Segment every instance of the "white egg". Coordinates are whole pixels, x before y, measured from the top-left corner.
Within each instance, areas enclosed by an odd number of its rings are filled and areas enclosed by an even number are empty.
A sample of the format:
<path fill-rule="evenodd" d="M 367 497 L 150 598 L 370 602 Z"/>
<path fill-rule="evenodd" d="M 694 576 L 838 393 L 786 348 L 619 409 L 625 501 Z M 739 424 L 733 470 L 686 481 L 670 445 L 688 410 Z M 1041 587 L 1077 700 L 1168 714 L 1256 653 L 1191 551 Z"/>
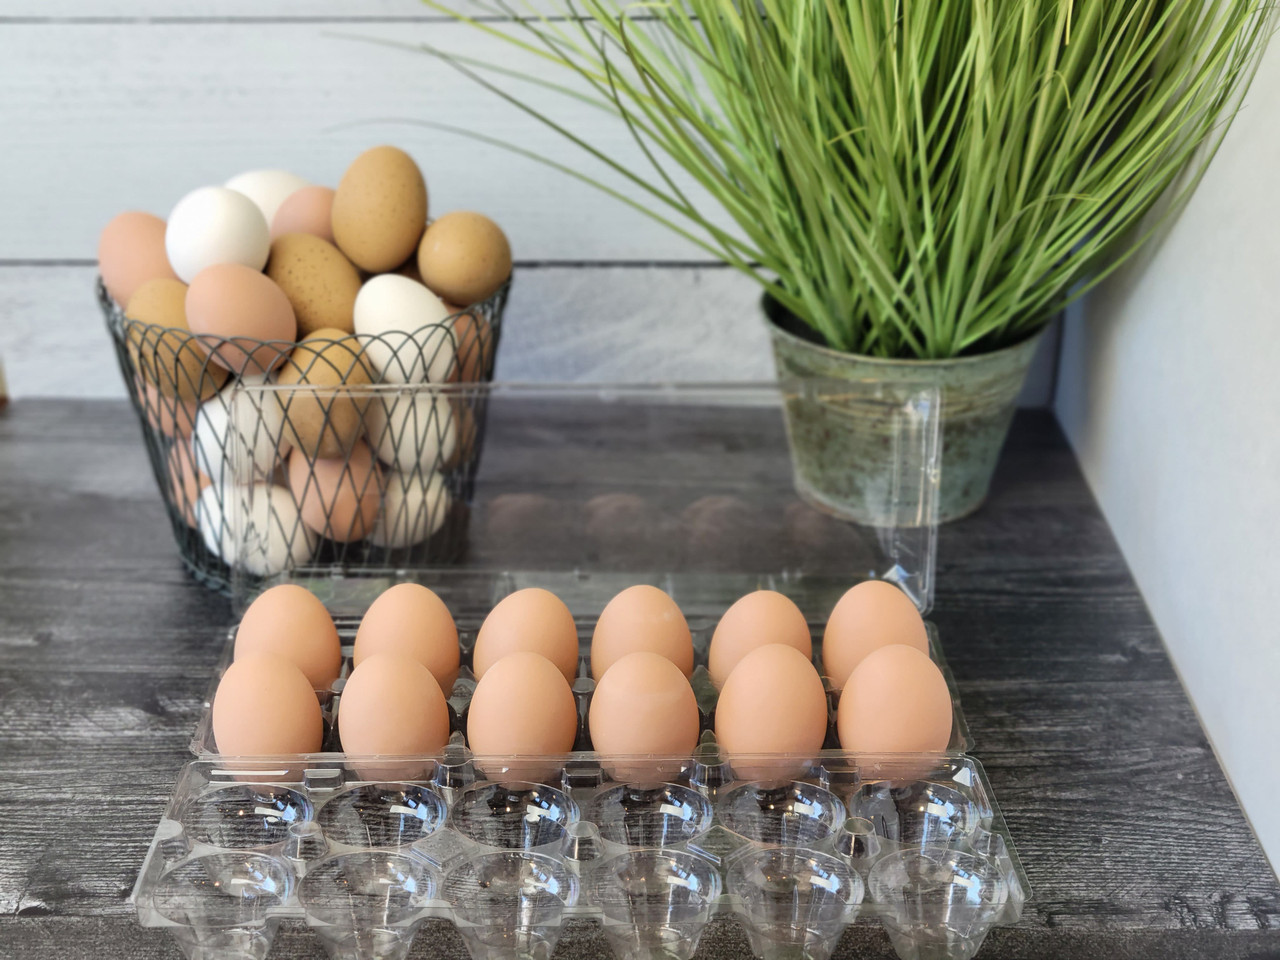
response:
<path fill-rule="evenodd" d="M 452 455 L 456 445 L 456 429 L 452 408 L 448 398 L 433 393 L 416 391 L 397 395 L 384 394 L 372 399 L 364 417 L 366 435 L 379 460 L 406 473 L 419 466 L 426 470 L 438 470 Z"/>
<path fill-rule="evenodd" d="M 217 485 L 210 484 L 202 490 L 195 505 L 195 513 L 198 529 L 205 545 L 208 550 L 228 563 L 233 551 L 233 532 L 227 528 L 227 519 L 222 507 L 222 498 L 223 490 Z"/>
<path fill-rule="evenodd" d="M 165 247 L 170 264 L 181 279 L 189 284 L 200 271 L 209 266 L 224 263 L 239 263 L 256 270 L 264 268 L 269 254 L 270 240 L 267 222 L 258 206 L 244 194 L 224 187 L 210 186 L 197 189 L 183 197 L 170 213 L 165 232 Z"/>
<path fill-rule="evenodd" d="M 243 391 L 237 396 L 229 387 L 202 403 L 197 410 L 191 441 L 196 464 L 216 486 L 225 482 L 247 483 L 268 478 L 292 445 L 284 436 L 284 413 L 274 391 Z M 269 376 L 247 376 L 241 379 L 246 385 L 255 386 L 270 382 Z M 236 431 L 231 430 L 231 406 L 235 405 Z"/>
<path fill-rule="evenodd" d="M 294 498 L 286 488 L 259 482 L 250 486 L 226 485 L 205 487 L 196 505 L 197 525 L 206 546 L 230 566 L 239 567 L 257 576 L 271 576 L 291 567 L 307 563 L 314 555 L 316 536 L 302 524 Z"/>
<path fill-rule="evenodd" d="M 422 284 L 397 274 L 383 274 L 370 279 L 361 287 L 354 305 L 354 330 L 360 339 L 366 355 L 379 373 L 381 381 L 393 383 L 444 382 L 453 369 L 456 355 L 451 325 L 445 322 L 450 314 L 444 303 Z"/>
<path fill-rule="evenodd" d="M 302 523 L 294 497 L 287 488 L 260 483 L 248 488 L 237 488 L 244 493 L 233 500 L 239 511 L 230 525 L 237 535 L 233 563 L 255 575 L 271 576 L 290 568 L 306 564 L 313 557 L 317 536 Z"/>
<path fill-rule="evenodd" d="M 440 529 L 452 504 L 452 498 L 441 475 L 433 471 L 426 472 L 418 471 L 408 474 L 397 471 L 387 471 L 382 508 L 374 528 L 369 535 L 369 541 L 375 546 L 396 549 L 410 546 L 424 541 Z"/>
<path fill-rule="evenodd" d="M 226 182 L 225 187 L 247 196 L 259 208 L 268 224 L 272 222 L 279 207 L 288 196 L 297 190 L 312 185 L 310 182 L 290 172 L 282 170 L 255 170 L 239 174 Z"/>

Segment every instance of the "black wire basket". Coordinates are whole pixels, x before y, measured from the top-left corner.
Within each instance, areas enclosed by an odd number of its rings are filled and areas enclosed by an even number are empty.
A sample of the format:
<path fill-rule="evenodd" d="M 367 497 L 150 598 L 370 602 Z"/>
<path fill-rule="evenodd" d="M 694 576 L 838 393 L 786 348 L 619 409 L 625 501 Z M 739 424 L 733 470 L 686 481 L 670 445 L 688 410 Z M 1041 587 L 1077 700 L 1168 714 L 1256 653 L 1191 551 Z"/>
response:
<path fill-rule="evenodd" d="M 468 385 L 490 382 L 510 283 L 463 312 L 411 332 L 309 338 L 301 342 L 212 337 L 129 319 L 97 280 L 97 294 L 183 563 L 199 582 L 229 595 L 236 572 L 262 577 L 276 573 L 278 564 L 333 567 L 344 572 L 453 563 L 461 558 L 485 428 L 488 392 Z M 268 555 L 251 550 L 254 519 L 277 526 L 266 540 L 287 546 Z M 259 368 L 273 370 L 270 375 L 245 373 Z"/>

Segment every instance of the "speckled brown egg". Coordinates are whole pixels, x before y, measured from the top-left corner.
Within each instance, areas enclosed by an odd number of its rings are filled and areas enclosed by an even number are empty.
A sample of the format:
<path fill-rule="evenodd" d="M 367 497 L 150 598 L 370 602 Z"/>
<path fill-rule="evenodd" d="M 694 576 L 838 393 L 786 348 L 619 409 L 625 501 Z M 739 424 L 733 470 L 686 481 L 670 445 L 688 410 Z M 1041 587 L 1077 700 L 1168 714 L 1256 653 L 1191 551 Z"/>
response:
<path fill-rule="evenodd" d="M 425 285 L 445 301 L 466 306 L 477 303 L 493 294 L 511 274 L 512 256 L 508 240 L 496 223 L 479 213 L 458 211 L 446 214 L 429 225 L 422 237 L 418 250 L 418 267 Z"/>
<path fill-rule="evenodd" d="M 331 218 L 335 191 L 329 187 L 313 185 L 297 189 L 287 196 L 278 207 L 270 224 L 270 235 L 272 240 L 290 233 L 307 233 L 332 243 L 333 237 Z"/>
<path fill-rule="evenodd" d="M 285 423 L 283 435 L 291 444 L 309 457 L 331 458 L 342 457 L 362 434 L 365 401 L 335 387 L 368 385 L 372 374 L 363 359 L 363 350 L 357 338 L 338 329 L 320 329 L 306 336 L 295 348 L 277 375 L 277 383 L 289 386 L 307 384 L 319 387 L 316 391 L 289 391 L 280 394 Z"/>
<path fill-rule="evenodd" d="M 289 300 L 296 316 L 299 336 L 303 337 L 320 329 L 336 329 L 349 333 L 353 332 L 353 307 L 362 282 L 354 265 L 331 243 L 306 233 L 291 233 L 274 239 L 265 274 L 277 284 Z"/>
<path fill-rule="evenodd" d="M 379 146 L 362 153 L 345 172 L 335 193 L 332 209 L 332 227 L 336 244 L 355 265 L 368 272 L 379 273 L 394 270 L 408 259 L 418 245 L 426 225 L 428 198 L 426 184 L 414 160 L 406 152 L 391 146 Z"/>
<path fill-rule="evenodd" d="M 108 293 L 119 305 L 125 306 L 140 286 L 149 280 L 161 278 L 179 280 L 169 262 L 165 248 L 166 221 L 149 213 L 130 211 L 118 215 L 109 222 L 100 236 L 98 251 L 99 270 Z"/>
<path fill-rule="evenodd" d="M 146 326 L 131 324 L 125 329 L 130 353 L 144 380 L 153 385 L 166 397 L 190 401 L 203 401 L 213 396 L 228 377 L 228 372 L 220 366 L 209 362 L 203 349 L 189 328 L 185 306 L 188 287 L 178 280 L 161 278 L 145 282 L 135 291 L 125 310 L 126 316 Z"/>

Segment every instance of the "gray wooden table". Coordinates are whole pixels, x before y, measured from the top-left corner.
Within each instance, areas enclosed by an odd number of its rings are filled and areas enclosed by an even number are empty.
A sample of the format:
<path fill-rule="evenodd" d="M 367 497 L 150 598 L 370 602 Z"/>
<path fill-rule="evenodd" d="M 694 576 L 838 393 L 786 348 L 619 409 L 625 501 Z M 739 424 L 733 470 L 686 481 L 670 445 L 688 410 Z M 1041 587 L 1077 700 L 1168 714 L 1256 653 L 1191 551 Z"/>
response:
<path fill-rule="evenodd" d="M 980 958 L 1280 958 L 1280 889 L 1209 747 L 1120 554 L 1055 423 L 1046 413 L 1021 413 L 986 509 L 941 531 L 935 612 L 973 735 L 1032 882 L 1034 895 L 1020 926 L 993 932 Z M 230 612 L 226 601 L 191 582 L 178 562 L 132 416 L 123 403 L 100 401 L 14 402 L 0 417 L 0 958 L 178 957 L 167 934 L 140 929 L 126 899 L 186 748 Z M 842 940 L 842 957 L 891 957 L 888 940 L 876 925 L 858 924 Z M 735 925 L 721 922 L 700 948 L 700 957 L 746 956 L 746 942 Z M 415 942 L 414 956 L 462 956 L 457 936 L 442 924 Z M 595 956 L 605 947 L 589 927 L 569 930 L 556 958 Z M 304 931 L 285 928 L 272 957 L 319 956 L 318 942 Z"/>

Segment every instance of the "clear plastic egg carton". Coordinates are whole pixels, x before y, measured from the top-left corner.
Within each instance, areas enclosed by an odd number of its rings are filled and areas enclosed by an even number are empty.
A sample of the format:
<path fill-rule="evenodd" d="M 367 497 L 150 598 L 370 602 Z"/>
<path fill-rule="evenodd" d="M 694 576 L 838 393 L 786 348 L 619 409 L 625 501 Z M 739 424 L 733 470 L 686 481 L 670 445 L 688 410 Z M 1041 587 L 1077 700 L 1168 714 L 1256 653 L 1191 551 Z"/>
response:
<path fill-rule="evenodd" d="M 759 757 L 722 762 L 713 746 L 691 757 L 618 760 L 583 754 L 515 765 L 450 746 L 441 758 L 407 759 L 284 758 L 278 763 L 199 760 L 184 767 L 132 895 L 143 926 L 168 928 L 191 959 L 266 958 L 280 922 L 305 923 L 332 958 L 400 960 L 429 921 L 454 923 L 473 960 L 550 959 L 566 921 L 593 921 L 617 960 L 689 960 L 712 917 L 730 913 L 744 926 L 752 951 L 765 960 L 829 958 L 846 927 L 857 921 L 881 923 L 902 960 L 963 960 L 976 954 L 990 928 L 1017 922 L 1030 891 L 980 764 L 967 756 L 867 758 L 830 751 L 806 761 Z"/>
<path fill-rule="evenodd" d="M 492 596 L 492 605 L 516 587 L 511 578 L 443 573 L 432 579 L 432 585 L 453 609 L 465 610 L 456 620 L 462 652 L 462 666 L 457 680 L 448 695 L 453 743 L 464 747 L 467 709 L 477 682 L 470 666 L 475 637 L 487 607 L 479 604 L 460 607 L 464 596 Z M 714 717 L 718 694 L 706 669 L 707 655 L 717 617 L 696 614 L 688 618 L 694 646 L 695 668 L 690 680 L 699 704 L 703 740 L 714 744 Z M 343 664 L 338 678 L 328 690 L 317 691 L 325 727 L 324 752 L 342 756 L 336 721 L 342 690 L 350 673 L 352 646 L 359 618 L 339 616 L 336 621 L 343 644 Z M 590 669 L 590 644 L 596 617 L 577 617 L 580 651 L 577 677 L 571 687 L 578 705 L 579 730 L 575 748 L 590 751 L 591 744 L 586 720 L 595 685 Z M 212 701 L 223 672 L 232 662 L 235 633 L 232 629 L 208 692 L 190 747 L 195 756 L 209 758 L 218 753 L 212 729 Z M 930 638 L 930 655 L 941 670 L 951 694 L 953 713 L 952 734 L 947 749 L 961 753 L 973 747 L 953 676 L 946 662 L 933 624 L 926 623 Z M 824 676 L 828 707 L 827 748 L 837 749 L 836 716 L 840 694 Z M 815 664 L 821 673 L 821 620 L 811 620 Z M 678 602 L 684 597 L 683 581 L 674 577 L 666 586 Z M 607 600 L 616 583 L 611 577 L 593 587 Z M 575 597 L 585 602 L 583 581 Z"/>
<path fill-rule="evenodd" d="M 931 654 L 948 681 L 954 708 L 953 737 L 945 757 L 864 758 L 839 751 L 832 723 L 821 754 L 807 758 L 722 758 L 713 733 L 716 692 L 704 667 L 712 631 L 730 604 L 753 589 L 776 589 L 793 599 L 809 621 L 819 668 L 824 620 L 845 589 L 866 578 L 890 579 L 926 614 L 932 602 L 940 455 L 938 391 L 929 385 L 812 382 L 801 384 L 612 386 L 513 385 L 389 388 L 414 392 L 481 391 L 489 413 L 485 453 L 466 516 L 464 549 L 453 566 L 316 564 L 292 566 L 265 578 L 240 571 L 232 592 L 237 612 L 270 586 L 293 582 L 314 591 L 334 616 L 347 658 L 338 681 L 319 695 L 326 726 L 324 753 L 265 762 L 218 757 L 207 708 L 190 744 L 198 759 L 184 768 L 133 893 L 142 924 L 170 928 L 191 958 L 266 957 L 280 921 L 308 924 L 332 957 L 399 958 L 429 923 L 453 923 L 474 960 L 549 959 L 566 921 L 594 923 L 618 960 L 690 958 L 711 917 L 736 914 L 760 957 L 825 960 L 849 923 L 881 923 L 901 958 L 956 960 L 974 955 L 991 926 L 1015 923 L 1030 892 L 981 767 L 967 755 L 971 740 L 937 633 L 929 624 Z M 443 599 L 458 625 L 463 667 L 449 698 L 453 734 L 443 756 L 417 760 L 345 757 L 334 722 L 359 618 L 382 591 L 404 580 L 424 583 Z M 575 685 L 580 729 L 573 755 L 539 761 L 471 757 L 463 734 L 475 681 L 468 664 L 478 625 L 503 596 L 530 585 L 554 591 L 576 616 L 582 656 Z M 691 678 L 702 715 L 701 739 L 692 757 L 605 759 L 592 752 L 586 718 L 594 687 L 586 664 L 595 620 L 614 594 L 639 582 L 659 586 L 678 603 L 691 628 L 697 665 Z M 862 496 L 876 523 L 844 523 L 801 496 L 790 450 L 795 403 L 878 418 L 875 471 L 862 473 Z M 243 546 L 270 549 L 276 530 L 239 523 L 236 532 Z M 261 405 L 263 388 L 245 388 L 234 404 Z M 210 691 L 231 659 L 232 628 Z M 828 690 L 829 720 L 839 695 Z"/>

